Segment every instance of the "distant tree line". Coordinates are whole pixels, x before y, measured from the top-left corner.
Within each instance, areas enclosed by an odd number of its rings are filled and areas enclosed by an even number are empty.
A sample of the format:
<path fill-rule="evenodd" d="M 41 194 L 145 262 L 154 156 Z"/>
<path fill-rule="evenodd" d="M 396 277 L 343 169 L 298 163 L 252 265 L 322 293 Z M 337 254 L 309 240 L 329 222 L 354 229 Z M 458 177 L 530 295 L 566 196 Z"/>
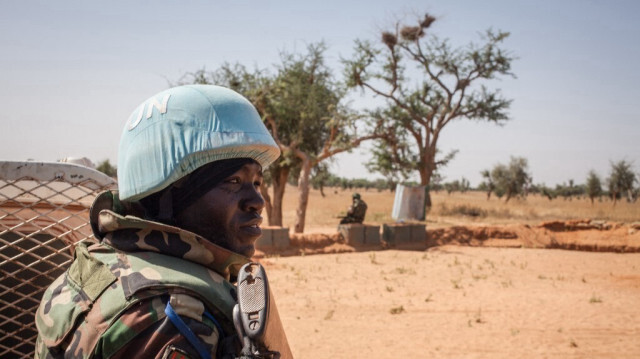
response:
<path fill-rule="evenodd" d="M 441 190 L 445 190 L 449 195 L 453 192 L 459 192 L 463 193 L 468 191 L 471 189 L 470 182 L 464 177 L 460 180 L 456 180 L 440 184 L 441 183 L 436 183 L 432 186 L 432 190 L 437 191 Z"/>
<path fill-rule="evenodd" d="M 601 200 L 603 197 L 611 199 L 614 203 L 623 198 L 630 202 L 636 202 L 640 194 L 640 175 L 634 173 L 631 162 L 624 160 L 611 163 L 609 175 L 604 181 L 595 171 L 591 170 L 588 174 L 584 184 L 576 184 L 572 178 L 567 183 L 557 184 L 554 188 L 541 184 L 533 184 L 527 160 L 523 158 L 512 157 L 509 165 L 499 164 L 495 165 L 492 170 L 483 170 L 481 173 L 484 179 L 477 189 L 487 192 L 487 200 L 494 194 L 499 198 L 505 197 L 506 202 L 515 197 L 525 198 L 529 193 L 535 193 L 546 197 L 551 201 L 559 197 L 568 200 L 585 197 L 589 198 L 592 203 L 597 199 Z"/>
<path fill-rule="evenodd" d="M 619 200 L 624 199 L 629 202 L 636 202 L 640 196 L 640 175 L 635 173 L 631 162 L 624 160 L 612 162 L 608 178 L 602 179 L 593 169 L 589 172 L 583 184 L 577 184 L 572 178 L 567 182 L 550 187 L 545 184 L 533 184 L 527 159 L 519 157 L 512 157 L 509 164 L 497 164 L 490 170 L 482 170 L 481 174 L 484 180 L 476 188 L 472 188 L 469 181 L 464 177 L 459 180 L 444 182 L 442 176 L 437 172 L 433 174 L 430 190 L 435 192 L 445 191 L 449 194 L 456 192 L 462 193 L 473 190 L 486 192 L 488 201 L 493 194 L 500 199 L 504 197 L 506 202 L 515 197 L 526 198 L 528 194 L 537 194 L 545 197 L 552 201 L 558 198 L 568 201 L 583 198 L 589 198 L 592 204 L 597 200 L 608 198 L 615 203 Z M 419 185 L 414 181 L 407 181 L 401 182 L 388 178 L 383 179 L 349 178 L 337 176 L 329 172 L 328 164 L 321 164 L 314 169 L 310 180 L 311 186 L 325 196 L 324 187 L 338 188 L 345 190 L 367 190 L 374 189 L 380 192 L 385 190 L 394 191 L 399 183 L 410 186 Z M 112 177 L 117 178 L 117 169 L 107 159 L 97 163 L 96 169 Z M 286 182 L 297 187 L 299 177 L 300 167 L 291 169 Z M 269 178 L 269 171 L 264 174 Z"/>
<path fill-rule="evenodd" d="M 364 178 L 351 178 L 340 177 L 330 173 L 326 169 L 323 171 L 318 171 L 312 176 L 311 183 L 313 188 L 320 191 L 322 196 L 325 196 L 324 187 L 339 188 L 343 190 L 367 190 L 374 189 L 380 192 L 385 190 L 394 191 L 398 183 L 391 179 L 381 179 L 381 178 L 372 180 Z M 406 185 L 417 185 L 417 182 L 402 182 Z"/>

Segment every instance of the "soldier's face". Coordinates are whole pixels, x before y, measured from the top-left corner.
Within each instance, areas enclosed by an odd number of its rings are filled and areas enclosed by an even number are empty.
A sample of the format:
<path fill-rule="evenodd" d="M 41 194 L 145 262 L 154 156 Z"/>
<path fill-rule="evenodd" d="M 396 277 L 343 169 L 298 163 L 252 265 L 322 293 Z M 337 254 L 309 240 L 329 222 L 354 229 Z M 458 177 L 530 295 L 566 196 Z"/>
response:
<path fill-rule="evenodd" d="M 200 198 L 180 213 L 176 218 L 179 226 L 202 236 L 212 242 L 234 252 L 250 257 L 255 253 L 254 243 L 262 234 L 260 227 L 262 220 L 261 213 L 265 204 L 263 197 L 259 191 L 259 187 L 263 179 L 261 167 L 257 162 L 247 164 L 207 192 Z"/>

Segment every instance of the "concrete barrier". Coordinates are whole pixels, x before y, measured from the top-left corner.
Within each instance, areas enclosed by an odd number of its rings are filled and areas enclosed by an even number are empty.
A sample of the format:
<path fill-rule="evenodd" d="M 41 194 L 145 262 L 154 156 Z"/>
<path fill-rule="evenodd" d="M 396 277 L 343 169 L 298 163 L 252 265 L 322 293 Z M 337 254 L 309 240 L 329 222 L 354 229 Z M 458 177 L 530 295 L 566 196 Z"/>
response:
<path fill-rule="evenodd" d="M 258 238 L 255 243 L 255 247 L 258 249 L 265 248 L 272 248 L 273 246 L 272 233 L 273 232 L 262 226 L 262 236 Z"/>
<path fill-rule="evenodd" d="M 352 224 L 342 224 L 338 226 L 338 230 L 342 235 L 346 243 L 353 246 L 364 245 L 380 244 L 380 226 L 354 223 Z"/>
<path fill-rule="evenodd" d="M 393 223 L 391 224 L 383 224 L 383 228 L 382 239 L 386 242 L 391 245 L 400 244 L 408 242 L 410 235 L 410 230 L 408 226 L 404 224 Z"/>
<path fill-rule="evenodd" d="M 393 223 L 389 224 L 383 224 L 382 233 L 382 239 L 389 244 L 392 245 L 408 243 L 417 243 L 426 242 L 426 227 L 424 224 L 404 223 Z"/>
<path fill-rule="evenodd" d="M 282 249 L 290 246 L 289 227 L 284 227 L 270 226 L 268 227 L 262 227 L 262 235 L 256 242 L 256 248 L 273 248 Z"/>
<path fill-rule="evenodd" d="M 375 244 L 379 245 L 381 242 L 380 237 L 381 239 L 380 232 L 380 226 L 374 225 L 369 225 L 365 224 L 364 227 L 364 243 L 368 245 L 372 245 Z"/>
<path fill-rule="evenodd" d="M 280 249 L 289 247 L 291 243 L 289 235 L 289 227 L 280 227 L 272 229 L 272 241 L 274 247 Z"/>
<path fill-rule="evenodd" d="M 426 243 L 426 225 L 422 224 L 410 224 L 410 231 L 411 229 L 410 238 L 410 242 L 415 243 Z"/>
<path fill-rule="evenodd" d="M 365 243 L 365 227 L 363 224 L 355 223 L 348 224 L 341 224 L 338 226 L 338 230 L 342 235 L 346 243 L 350 245 L 361 245 Z"/>

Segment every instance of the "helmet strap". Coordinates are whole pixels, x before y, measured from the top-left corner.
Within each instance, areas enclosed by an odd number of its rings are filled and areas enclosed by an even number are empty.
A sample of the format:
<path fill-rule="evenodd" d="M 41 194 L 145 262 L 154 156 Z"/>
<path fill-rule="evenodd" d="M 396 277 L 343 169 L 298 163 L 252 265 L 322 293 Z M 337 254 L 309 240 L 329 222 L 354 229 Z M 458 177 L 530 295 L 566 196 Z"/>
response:
<path fill-rule="evenodd" d="M 159 200 L 158 220 L 163 223 L 172 223 L 174 219 L 173 218 L 173 206 L 172 191 L 167 189 L 161 196 Z"/>

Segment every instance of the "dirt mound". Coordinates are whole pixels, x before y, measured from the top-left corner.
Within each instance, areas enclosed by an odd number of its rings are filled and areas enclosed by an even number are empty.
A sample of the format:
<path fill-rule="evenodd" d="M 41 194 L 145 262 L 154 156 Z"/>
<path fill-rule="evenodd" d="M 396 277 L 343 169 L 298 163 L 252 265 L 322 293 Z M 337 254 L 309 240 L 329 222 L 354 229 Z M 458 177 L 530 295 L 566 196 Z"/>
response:
<path fill-rule="evenodd" d="M 272 248 L 256 251 L 255 258 L 262 258 L 266 256 L 279 255 L 283 256 L 298 255 L 324 254 L 335 253 L 347 253 L 356 251 L 355 247 L 346 244 L 344 238 L 341 233 L 336 232 L 331 234 L 317 233 L 305 233 L 301 234 L 297 233 L 290 234 L 290 247 L 283 249 Z"/>
<path fill-rule="evenodd" d="M 314 233 L 307 234 L 301 233 L 294 233 L 290 235 L 291 246 L 295 247 L 304 248 L 322 248 L 331 245 L 335 243 L 345 243 L 344 239 L 340 233 L 337 232 L 332 234 Z"/>
<path fill-rule="evenodd" d="M 624 225 L 621 223 L 611 223 L 604 221 L 600 220 L 580 219 L 581 220 L 561 221 L 550 221 L 542 223 L 538 226 L 555 232 L 556 232 L 587 230 L 595 229 L 598 230 L 609 230 L 613 228 L 618 228 Z"/>
<path fill-rule="evenodd" d="M 537 226 L 520 225 L 502 226 L 458 226 L 427 231 L 429 245 L 443 245 L 447 244 L 477 246 L 500 247 L 551 248 L 603 252 L 640 252 L 640 225 L 633 223 L 628 225 L 621 223 L 585 219 L 581 220 L 544 222 Z"/>
<path fill-rule="evenodd" d="M 527 225 L 510 225 L 508 226 L 458 226 L 431 230 L 427 230 L 427 234 L 430 245 L 444 245 L 449 244 L 475 246 L 500 247 L 516 247 L 545 248 L 553 241 L 548 231 L 530 227 Z"/>
<path fill-rule="evenodd" d="M 423 250 L 430 247 L 453 245 L 479 247 L 542 248 L 575 250 L 599 252 L 618 252 L 623 253 L 640 252 L 640 221 L 629 224 L 584 219 L 580 220 L 543 222 L 536 226 L 525 225 L 485 226 L 454 226 L 446 228 L 427 229 L 427 240 L 418 244 L 413 242 L 395 246 L 399 249 L 408 249 Z M 348 245 L 340 232 L 330 234 L 318 233 L 290 234 L 291 246 L 285 249 L 272 249 L 256 252 L 254 257 L 261 258 L 274 255 L 285 256 L 356 252 L 389 248 L 384 242 L 379 245 Z"/>
<path fill-rule="evenodd" d="M 518 239 L 518 234 L 515 227 L 511 228 L 491 226 L 479 226 L 475 227 L 459 226 L 455 226 L 453 227 L 436 229 L 434 230 L 427 230 L 428 238 L 434 245 L 455 244 L 478 245 L 490 239 L 502 239 L 509 240 Z"/>

